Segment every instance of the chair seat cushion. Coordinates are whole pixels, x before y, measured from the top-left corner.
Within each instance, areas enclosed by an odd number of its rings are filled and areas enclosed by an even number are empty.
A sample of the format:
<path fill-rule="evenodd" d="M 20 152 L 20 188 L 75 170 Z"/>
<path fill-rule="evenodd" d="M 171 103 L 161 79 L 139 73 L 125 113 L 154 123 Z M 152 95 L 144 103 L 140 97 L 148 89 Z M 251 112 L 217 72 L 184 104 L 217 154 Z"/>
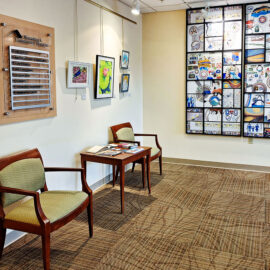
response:
<path fill-rule="evenodd" d="M 129 128 L 125 127 L 120 129 L 116 132 L 116 134 L 119 141 L 123 140 L 134 141 L 135 141 L 134 133 L 132 128 Z"/>
<path fill-rule="evenodd" d="M 85 201 L 88 195 L 84 192 L 78 191 L 47 191 L 40 194 L 40 200 L 42 209 L 45 215 L 50 221 L 52 223 L 62 218 L 70 213 L 74 210 Z M 37 217 L 35 211 L 34 204 L 34 200 L 32 197 L 31 199 L 23 203 L 14 209 L 9 212 L 5 217 L 6 220 L 16 221 L 34 225 L 40 225 Z"/>
<path fill-rule="evenodd" d="M 160 152 L 159 148 L 155 147 L 152 147 L 151 152 L 151 157 L 152 157 L 159 153 Z"/>

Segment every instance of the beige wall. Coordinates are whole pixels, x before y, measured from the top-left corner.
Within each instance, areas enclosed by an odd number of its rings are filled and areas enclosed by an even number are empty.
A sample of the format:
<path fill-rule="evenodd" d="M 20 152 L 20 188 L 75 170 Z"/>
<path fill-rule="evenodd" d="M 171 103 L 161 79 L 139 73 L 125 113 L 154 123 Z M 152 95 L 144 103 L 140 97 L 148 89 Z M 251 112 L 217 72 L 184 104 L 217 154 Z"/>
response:
<path fill-rule="evenodd" d="M 115 98 L 104 100 L 93 100 L 93 85 L 90 89 L 82 90 L 78 89 L 77 100 L 76 96 L 76 89 L 66 89 L 66 69 L 68 60 L 74 60 L 76 42 L 75 37 L 76 15 L 75 17 L 76 4 L 78 9 L 78 60 L 95 64 L 96 54 L 100 54 L 100 9 L 82 0 L 14 0 L 10 1 L 0 0 L 0 13 L 37 23 L 47 25 L 55 28 L 56 68 L 56 85 L 58 116 L 53 118 L 4 125 L 0 125 L 0 157 L 15 152 L 36 147 L 41 151 L 46 166 L 80 166 L 80 158 L 79 153 L 82 149 L 98 144 L 107 144 L 109 137 L 109 126 L 126 121 L 131 121 L 138 132 L 142 130 L 142 95 L 141 18 L 137 18 L 138 26 L 124 20 L 124 39 L 125 49 L 131 52 L 130 65 L 131 80 L 129 94 L 119 95 L 119 86 L 120 75 L 119 66 L 119 59 L 122 48 L 122 19 L 104 11 L 104 54 L 115 58 Z M 48 186 L 52 189 L 69 189 L 80 188 L 79 176 L 75 180 L 72 173 L 52 174 L 48 175 Z M 90 185 L 107 176 L 111 170 L 107 165 L 88 164 L 88 171 L 87 180 Z M 114 0 L 103 0 L 98 2 L 116 10 L 124 15 L 131 17 L 129 8 Z M 86 93 L 86 100 L 81 100 L 81 93 Z"/>
<path fill-rule="evenodd" d="M 270 140 L 264 139 L 253 139 L 215 136 L 197 135 L 189 135 L 185 134 L 185 55 L 186 47 L 185 26 L 186 20 L 185 15 L 185 11 L 174 11 L 172 12 L 163 12 L 143 15 L 143 90 L 143 110 L 144 132 L 155 132 L 159 134 L 160 142 L 163 147 L 164 156 L 168 157 L 210 161 L 270 166 Z M 145 140 L 145 144 L 150 142 Z"/>

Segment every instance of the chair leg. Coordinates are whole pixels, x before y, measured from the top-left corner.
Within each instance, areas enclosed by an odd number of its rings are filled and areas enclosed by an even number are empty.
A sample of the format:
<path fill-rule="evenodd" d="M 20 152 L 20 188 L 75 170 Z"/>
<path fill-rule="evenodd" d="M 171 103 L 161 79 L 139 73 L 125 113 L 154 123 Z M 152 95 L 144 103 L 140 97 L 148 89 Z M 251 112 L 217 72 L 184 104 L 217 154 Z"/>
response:
<path fill-rule="evenodd" d="M 162 154 L 159 158 L 159 163 L 160 171 L 160 175 L 162 175 Z"/>
<path fill-rule="evenodd" d="M 42 244 L 43 260 L 44 270 L 50 270 L 50 233 L 48 232 L 44 232 L 44 234 L 42 236 Z"/>
<path fill-rule="evenodd" d="M 142 166 L 142 176 L 143 188 L 145 188 L 145 167 L 146 161 L 145 163 L 145 158 L 144 158 L 141 164 Z"/>
<path fill-rule="evenodd" d="M 3 222 L 1 220 L 0 222 L 0 258 L 1 260 L 4 248 L 6 234 L 6 230 L 3 226 Z"/>
<path fill-rule="evenodd" d="M 132 172 L 134 172 L 135 166 L 135 161 L 132 166 Z"/>
<path fill-rule="evenodd" d="M 87 207 L 88 222 L 89 228 L 89 237 L 91 238 L 93 235 L 93 198 L 92 193 L 89 197 L 89 205 Z"/>

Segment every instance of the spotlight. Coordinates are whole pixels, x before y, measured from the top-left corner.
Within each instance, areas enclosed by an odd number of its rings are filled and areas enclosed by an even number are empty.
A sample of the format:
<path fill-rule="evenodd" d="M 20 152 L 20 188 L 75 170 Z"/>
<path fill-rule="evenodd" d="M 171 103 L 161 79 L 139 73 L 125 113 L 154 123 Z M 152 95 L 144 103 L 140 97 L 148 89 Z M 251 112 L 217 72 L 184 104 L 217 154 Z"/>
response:
<path fill-rule="evenodd" d="M 137 15 L 141 14 L 140 13 L 140 4 L 139 0 L 134 0 L 132 6 L 132 11 L 131 9 L 132 14 Z"/>

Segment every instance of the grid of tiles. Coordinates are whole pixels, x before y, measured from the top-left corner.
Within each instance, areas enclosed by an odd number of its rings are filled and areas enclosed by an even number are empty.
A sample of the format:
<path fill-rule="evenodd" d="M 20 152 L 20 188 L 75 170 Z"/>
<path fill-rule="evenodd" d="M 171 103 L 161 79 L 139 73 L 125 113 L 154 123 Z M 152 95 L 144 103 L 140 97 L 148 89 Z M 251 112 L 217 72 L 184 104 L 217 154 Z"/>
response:
<path fill-rule="evenodd" d="M 186 114 L 186 132 L 196 134 L 235 136 L 241 136 L 241 130 L 242 84 L 241 82 L 242 76 L 242 5 L 210 8 L 206 17 L 200 9 L 187 10 L 187 57 Z"/>
<path fill-rule="evenodd" d="M 264 3 L 262 4 L 250 5 L 246 5 L 245 10 L 246 14 L 245 18 L 245 77 L 244 100 L 244 137 L 270 137 L 270 3 Z"/>

